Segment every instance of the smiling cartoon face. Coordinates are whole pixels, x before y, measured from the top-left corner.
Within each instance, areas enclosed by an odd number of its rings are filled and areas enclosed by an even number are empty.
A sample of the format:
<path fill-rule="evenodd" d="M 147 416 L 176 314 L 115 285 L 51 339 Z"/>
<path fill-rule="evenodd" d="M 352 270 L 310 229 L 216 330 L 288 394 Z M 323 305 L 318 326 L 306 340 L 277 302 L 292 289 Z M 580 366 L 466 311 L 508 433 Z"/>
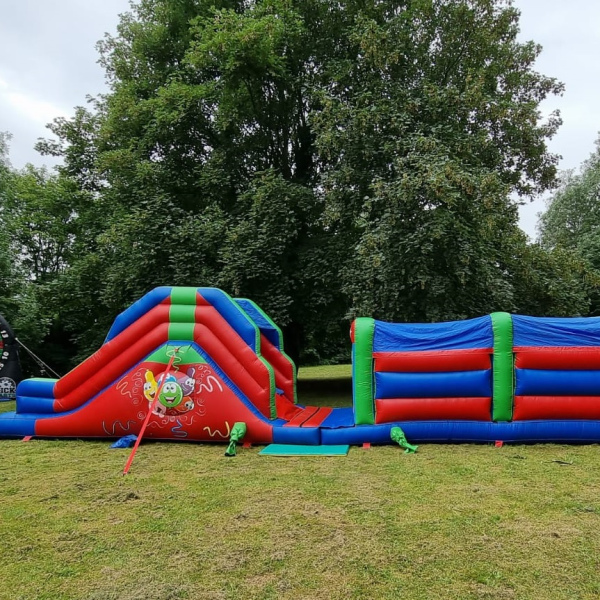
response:
<path fill-rule="evenodd" d="M 164 406 L 168 408 L 173 408 L 179 405 L 183 398 L 183 392 L 181 386 L 176 382 L 171 380 L 165 382 L 159 394 L 159 402 Z"/>
<path fill-rule="evenodd" d="M 148 402 L 152 402 L 156 393 L 158 385 L 154 377 L 154 375 L 151 371 L 147 370 L 145 374 L 145 382 L 143 386 L 143 391 L 144 395 Z"/>

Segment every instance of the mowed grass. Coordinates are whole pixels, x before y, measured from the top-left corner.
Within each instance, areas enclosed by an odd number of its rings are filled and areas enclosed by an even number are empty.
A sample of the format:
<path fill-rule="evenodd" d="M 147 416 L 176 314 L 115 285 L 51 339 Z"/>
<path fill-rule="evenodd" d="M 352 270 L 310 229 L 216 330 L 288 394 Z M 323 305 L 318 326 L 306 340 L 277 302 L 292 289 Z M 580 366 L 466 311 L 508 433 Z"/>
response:
<path fill-rule="evenodd" d="M 301 382 L 303 380 L 344 379 L 350 379 L 352 375 L 352 366 L 349 364 L 344 364 L 342 365 L 330 365 L 310 367 L 303 367 L 298 370 L 298 378 Z"/>
<path fill-rule="evenodd" d="M 128 477 L 120 475 L 130 450 L 111 450 L 107 441 L 1 440 L 0 445 L 0 541 L 2 550 L 1 599 L 172 599 L 279 599 L 288 600 L 373 599 L 593 599 L 600 597 L 600 447 L 552 445 L 494 447 L 490 445 L 421 445 L 415 455 L 405 455 L 398 447 L 351 448 L 348 457 L 261 457 L 258 448 L 239 449 L 236 458 L 225 458 L 223 445 L 151 443 L 141 445 Z"/>
<path fill-rule="evenodd" d="M 352 407 L 352 401 L 351 364 L 343 365 L 308 367 L 299 368 L 297 383 L 299 402 L 305 405 L 310 405 L 334 407 Z"/>

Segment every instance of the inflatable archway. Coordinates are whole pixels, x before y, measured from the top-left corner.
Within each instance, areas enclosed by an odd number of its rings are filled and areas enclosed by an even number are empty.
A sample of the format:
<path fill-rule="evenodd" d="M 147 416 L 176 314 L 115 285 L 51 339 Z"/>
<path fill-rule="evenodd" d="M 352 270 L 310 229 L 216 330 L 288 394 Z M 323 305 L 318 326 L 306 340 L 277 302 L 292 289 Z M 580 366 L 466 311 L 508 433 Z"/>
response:
<path fill-rule="evenodd" d="M 103 345 L 97 352 L 61 379 L 28 379 L 17 388 L 16 411 L 0 415 L 0 437 L 117 437 L 138 433 L 148 416 L 145 437 L 164 440 L 227 441 L 236 421 L 247 424 L 245 440 L 253 443 L 332 444 L 390 443 L 391 429 L 400 426 L 411 442 L 563 442 L 586 443 L 600 442 L 600 318 L 538 318 L 498 313 L 459 322 L 428 324 L 386 323 L 367 318 L 357 319 L 352 327 L 353 405 L 350 409 L 302 406 L 296 402 L 296 368 L 284 351 L 281 331 L 257 305 L 246 299 L 234 299 L 216 288 L 158 288 L 152 291 L 117 317 Z"/>
<path fill-rule="evenodd" d="M 18 352 L 18 346 L 13 332 L 9 325 L 2 315 L 0 315 L 0 401 L 7 401 L 15 399 L 17 386 L 21 379 L 21 371 Z"/>

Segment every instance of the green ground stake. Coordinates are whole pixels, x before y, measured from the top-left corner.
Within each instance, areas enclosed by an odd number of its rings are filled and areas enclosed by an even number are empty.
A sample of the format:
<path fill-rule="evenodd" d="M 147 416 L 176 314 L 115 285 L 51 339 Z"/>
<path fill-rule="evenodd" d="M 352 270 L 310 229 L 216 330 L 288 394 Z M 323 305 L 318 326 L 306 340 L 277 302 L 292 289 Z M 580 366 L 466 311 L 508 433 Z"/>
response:
<path fill-rule="evenodd" d="M 404 433 L 402 429 L 396 426 L 391 429 L 390 433 L 392 441 L 398 443 L 400 447 L 405 449 L 405 453 L 415 453 L 419 447 L 417 445 L 413 445 L 408 442 Z"/>
<path fill-rule="evenodd" d="M 236 443 L 241 441 L 245 435 L 247 430 L 246 424 L 243 422 L 236 422 L 233 426 L 230 435 L 230 441 L 227 449 L 224 456 L 232 457 L 236 455 Z"/>

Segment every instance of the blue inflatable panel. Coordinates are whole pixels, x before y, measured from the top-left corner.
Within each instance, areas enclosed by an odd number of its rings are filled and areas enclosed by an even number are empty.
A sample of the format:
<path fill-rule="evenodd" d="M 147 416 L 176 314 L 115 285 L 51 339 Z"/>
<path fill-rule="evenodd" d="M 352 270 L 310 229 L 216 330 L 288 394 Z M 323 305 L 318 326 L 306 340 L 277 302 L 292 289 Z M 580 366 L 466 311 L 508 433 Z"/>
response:
<path fill-rule="evenodd" d="M 256 307 L 250 300 L 244 299 L 235 299 L 235 302 L 248 314 L 258 327 L 263 335 L 278 349 L 282 349 L 279 331 L 273 325 Z"/>
<path fill-rule="evenodd" d="M 214 307 L 229 324 L 252 349 L 255 353 L 257 352 L 256 335 L 256 331 L 254 323 L 250 320 L 243 310 L 236 304 L 234 300 L 222 291 L 215 288 L 198 288 L 198 293 L 206 300 L 211 303 Z"/>
<path fill-rule="evenodd" d="M 105 343 L 109 341 L 115 337 L 153 308 L 158 305 L 169 296 L 172 288 L 164 286 L 154 289 L 141 298 L 124 311 L 117 316 L 105 340 Z"/>
<path fill-rule="evenodd" d="M 581 346 L 600 346 L 600 317 L 571 318 L 534 317 L 518 315 L 512 315 L 513 325 L 513 342 L 516 347 L 526 346 L 543 347 L 547 346 L 556 347 L 564 346 L 568 347 Z"/>
<path fill-rule="evenodd" d="M 50 398 L 23 396 L 19 395 L 17 401 L 17 407 L 19 414 L 27 413 L 30 414 L 55 414 L 54 405 L 54 399 Z"/>
<path fill-rule="evenodd" d="M 36 417 L 19 415 L 13 412 L 0 414 L 0 437 L 18 437 L 35 436 L 35 429 Z"/>
<path fill-rule="evenodd" d="M 321 428 L 331 428 L 350 427 L 354 426 L 355 421 L 354 416 L 353 408 L 333 408 L 332 411 L 320 425 Z"/>
<path fill-rule="evenodd" d="M 497 441 L 512 443 L 533 443 L 537 442 L 568 443 L 600 443 L 600 421 L 572 421 L 529 421 L 492 423 L 492 422 L 454 421 L 399 422 L 382 425 L 367 425 L 344 429 L 328 429 L 322 431 L 321 444 L 343 444 L 360 445 L 364 443 L 383 444 L 391 443 L 390 432 L 393 426 L 401 427 L 410 443 L 455 443 L 462 442 L 491 443 Z"/>
<path fill-rule="evenodd" d="M 35 396 L 45 398 L 54 398 L 54 387 L 58 379 L 33 378 L 24 380 L 17 386 L 17 397 L 22 396 Z"/>
<path fill-rule="evenodd" d="M 440 350 L 481 348 L 493 348 L 493 337 L 492 323 L 490 315 L 469 320 L 453 322 L 420 324 L 400 324 L 375 321 L 375 327 L 373 351 L 378 352 Z"/>
<path fill-rule="evenodd" d="M 516 369 L 516 384 L 515 395 L 554 396 L 600 396 L 600 371 L 562 371 L 548 370 Z"/>
<path fill-rule="evenodd" d="M 319 428 L 283 427 L 273 427 L 273 443 L 282 444 L 313 445 L 321 445 L 321 433 Z"/>
<path fill-rule="evenodd" d="M 403 373 L 379 372 L 375 373 L 375 399 L 404 398 L 435 398 L 458 397 L 487 397 L 492 395 L 492 370 L 488 370 L 457 372 L 428 373 Z"/>

